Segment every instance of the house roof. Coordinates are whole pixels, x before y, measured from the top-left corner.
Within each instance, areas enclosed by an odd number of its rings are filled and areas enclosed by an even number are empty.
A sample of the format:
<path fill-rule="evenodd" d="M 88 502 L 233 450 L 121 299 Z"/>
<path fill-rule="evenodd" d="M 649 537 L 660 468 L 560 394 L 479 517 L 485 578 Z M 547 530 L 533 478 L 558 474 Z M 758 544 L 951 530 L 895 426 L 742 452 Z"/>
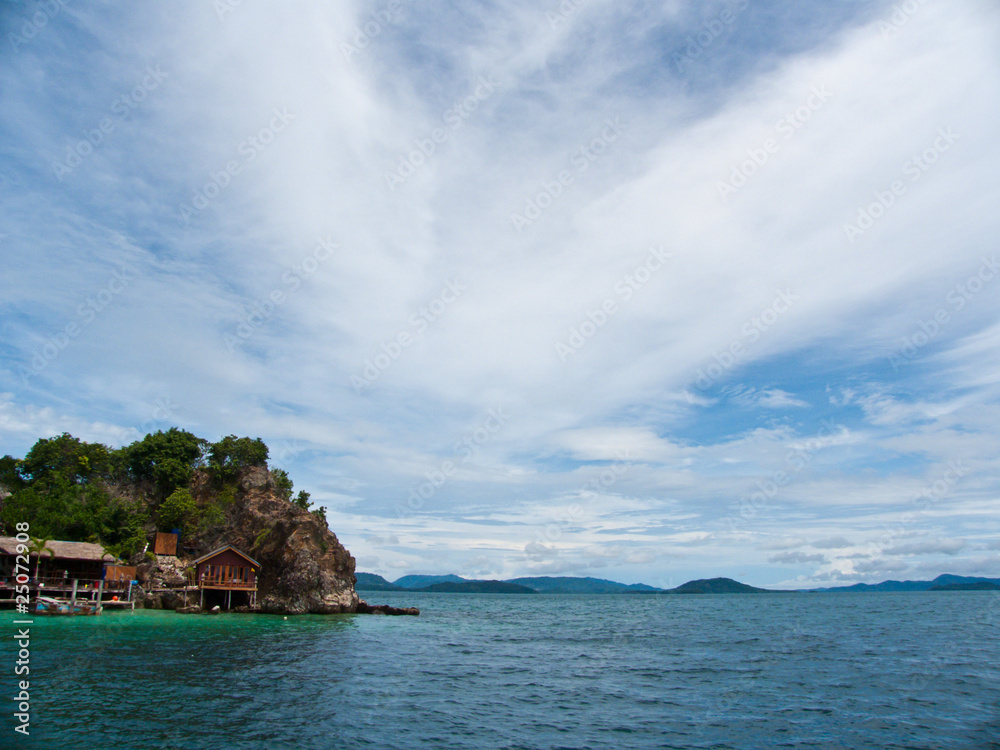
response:
<path fill-rule="evenodd" d="M 45 547 L 52 551 L 53 555 L 43 551 L 41 556 L 56 559 L 98 561 L 114 561 L 114 556 L 103 548 L 100 544 L 51 540 L 46 542 Z M 17 554 L 17 545 L 24 543 L 13 537 L 0 537 L 0 552 L 11 555 Z"/>
<path fill-rule="evenodd" d="M 261 564 L 231 545 L 226 545 L 195 560 L 192 564 L 196 566 L 212 558 L 225 551 L 230 550 L 244 558 L 254 566 L 260 568 Z"/>

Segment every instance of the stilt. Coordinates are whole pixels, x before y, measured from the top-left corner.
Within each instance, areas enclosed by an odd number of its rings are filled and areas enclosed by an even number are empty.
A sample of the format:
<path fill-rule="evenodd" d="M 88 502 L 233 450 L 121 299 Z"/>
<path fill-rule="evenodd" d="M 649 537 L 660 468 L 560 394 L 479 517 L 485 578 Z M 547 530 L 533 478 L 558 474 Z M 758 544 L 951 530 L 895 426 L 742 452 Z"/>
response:
<path fill-rule="evenodd" d="M 72 591 L 70 605 L 69 614 L 75 614 L 75 607 L 77 595 L 78 583 L 78 579 L 73 579 Z"/>
<path fill-rule="evenodd" d="M 101 579 L 99 585 L 97 596 L 96 607 L 98 612 L 103 611 L 102 602 L 104 587 L 104 581 L 105 580 Z"/>
<path fill-rule="evenodd" d="M 199 608 L 203 609 L 204 607 L 204 589 L 200 589 L 200 595 Z"/>
<path fill-rule="evenodd" d="M 231 590 L 227 590 L 227 610 L 231 610 Z"/>

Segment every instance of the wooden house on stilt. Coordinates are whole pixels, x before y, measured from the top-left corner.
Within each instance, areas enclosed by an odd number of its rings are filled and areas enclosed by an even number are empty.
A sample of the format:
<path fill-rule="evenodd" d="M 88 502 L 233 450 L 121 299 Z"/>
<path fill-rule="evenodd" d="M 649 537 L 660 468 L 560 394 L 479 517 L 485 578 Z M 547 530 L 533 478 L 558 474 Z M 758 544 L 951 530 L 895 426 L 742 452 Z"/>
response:
<path fill-rule="evenodd" d="M 196 579 L 200 594 L 200 604 L 202 608 L 218 605 L 228 610 L 236 606 L 247 606 L 251 609 L 257 608 L 257 577 L 261 568 L 259 563 L 231 545 L 226 545 L 194 561 Z"/>

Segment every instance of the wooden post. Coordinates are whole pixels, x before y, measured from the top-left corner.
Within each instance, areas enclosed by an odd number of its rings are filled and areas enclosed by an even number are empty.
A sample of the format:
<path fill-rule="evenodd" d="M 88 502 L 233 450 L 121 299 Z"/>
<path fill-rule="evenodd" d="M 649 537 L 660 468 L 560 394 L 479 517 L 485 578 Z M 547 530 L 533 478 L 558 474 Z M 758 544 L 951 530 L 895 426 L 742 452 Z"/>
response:
<path fill-rule="evenodd" d="M 97 597 L 97 601 L 96 605 L 98 610 L 102 610 L 102 600 L 104 588 L 104 581 L 105 580 L 101 579 L 99 585 Z"/>
<path fill-rule="evenodd" d="M 204 589 L 200 587 L 200 601 L 199 606 L 202 610 L 203 609 L 204 603 L 203 601 L 204 597 Z"/>
<path fill-rule="evenodd" d="M 69 614 L 75 614 L 75 607 L 77 595 L 78 583 L 78 579 L 73 579 L 72 592 L 70 604 Z"/>
<path fill-rule="evenodd" d="M 231 590 L 227 590 L 227 610 L 231 610 Z"/>

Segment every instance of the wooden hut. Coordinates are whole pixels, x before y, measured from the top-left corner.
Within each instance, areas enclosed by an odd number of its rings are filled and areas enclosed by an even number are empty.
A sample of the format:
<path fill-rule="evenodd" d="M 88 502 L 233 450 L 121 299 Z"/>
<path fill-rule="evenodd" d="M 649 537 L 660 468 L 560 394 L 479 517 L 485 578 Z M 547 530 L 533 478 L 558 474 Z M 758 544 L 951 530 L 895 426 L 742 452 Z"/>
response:
<path fill-rule="evenodd" d="M 225 609 L 231 609 L 235 591 L 237 606 L 244 603 L 251 608 L 256 607 L 257 578 L 261 567 L 259 563 L 231 545 L 226 545 L 194 561 L 196 581 L 200 591 L 201 606 L 205 606 L 206 595 L 210 603 L 218 600 L 220 594 L 224 594 Z"/>
<path fill-rule="evenodd" d="M 176 556 L 178 543 L 178 535 L 173 533 L 157 532 L 154 543 L 154 555 L 165 555 Z"/>
<path fill-rule="evenodd" d="M 31 553 L 29 576 L 44 587 L 54 588 L 74 579 L 91 584 L 103 579 L 105 563 L 115 563 L 115 558 L 99 544 L 49 540 L 40 553 Z M 18 539 L 12 537 L 0 537 L 0 580 L 13 581 L 14 569 L 17 558 Z"/>

